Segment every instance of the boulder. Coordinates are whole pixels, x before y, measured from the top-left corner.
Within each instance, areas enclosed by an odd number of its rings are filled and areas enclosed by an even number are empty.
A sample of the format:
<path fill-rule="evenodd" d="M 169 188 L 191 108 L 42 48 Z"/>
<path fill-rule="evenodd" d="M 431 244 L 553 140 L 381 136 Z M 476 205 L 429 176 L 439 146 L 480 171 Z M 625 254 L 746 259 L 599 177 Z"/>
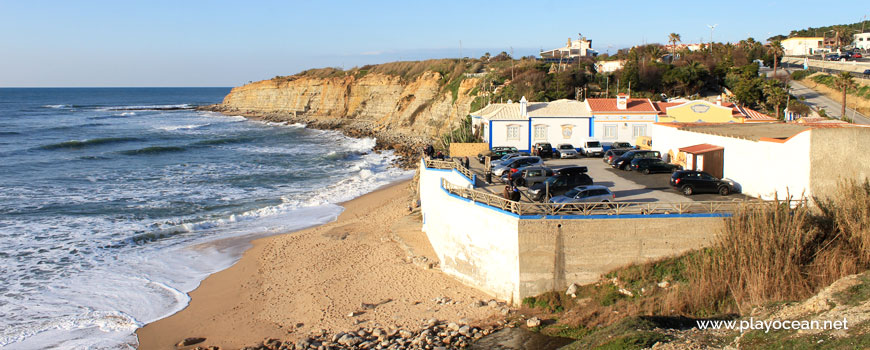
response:
<path fill-rule="evenodd" d="M 537 327 L 541 325 L 541 323 L 540 319 L 536 317 L 529 318 L 526 322 L 527 327 L 532 328 Z"/>
<path fill-rule="evenodd" d="M 206 338 L 200 337 L 189 337 L 191 338 L 186 338 L 175 345 L 178 347 L 184 347 L 193 345 L 198 344 L 203 342 L 207 339 Z"/>

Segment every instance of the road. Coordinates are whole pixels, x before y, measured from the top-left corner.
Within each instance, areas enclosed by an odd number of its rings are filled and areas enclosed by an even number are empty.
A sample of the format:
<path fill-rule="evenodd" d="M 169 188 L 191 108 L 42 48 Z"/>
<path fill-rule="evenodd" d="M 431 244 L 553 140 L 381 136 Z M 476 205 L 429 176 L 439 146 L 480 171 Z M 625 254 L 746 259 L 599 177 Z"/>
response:
<path fill-rule="evenodd" d="M 805 103 L 815 110 L 824 109 L 828 116 L 834 118 L 841 119 L 842 104 L 819 93 L 793 80 L 789 80 L 790 86 L 790 93 L 795 96 L 805 98 Z M 849 100 L 847 100 L 846 116 L 853 119 L 854 123 L 861 124 L 870 125 L 870 118 L 861 114 L 850 108 L 848 108 Z M 772 69 L 765 68 L 761 70 L 769 77 L 773 77 Z M 778 75 L 790 74 L 789 69 L 778 70 Z M 781 71 L 787 71 L 784 73 Z"/>

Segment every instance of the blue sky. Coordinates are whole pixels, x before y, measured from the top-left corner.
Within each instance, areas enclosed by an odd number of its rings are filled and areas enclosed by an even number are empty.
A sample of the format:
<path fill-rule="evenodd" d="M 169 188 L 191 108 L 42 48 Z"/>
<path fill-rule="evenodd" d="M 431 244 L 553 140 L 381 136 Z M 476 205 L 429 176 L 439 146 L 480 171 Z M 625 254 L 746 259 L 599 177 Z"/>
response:
<path fill-rule="evenodd" d="M 830 3 L 815 1 L 624 1 L 620 3 L 604 1 L 325 1 L 24 1 L 0 0 L 0 87 L 53 86 L 235 86 L 251 81 L 295 73 L 308 68 L 333 66 L 346 68 L 383 62 L 459 56 L 460 40 L 464 56 L 478 57 L 485 52 L 496 53 L 513 49 L 516 55 L 536 55 L 540 49 L 556 48 L 580 33 L 593 40 L 593 47 L 602 52 L 644 43 L 665 42 L 670 31 L 681 34 L 684 42 L 709 41 L 708 24 L 718 24 L 713 40 L 735 42 L 750 36 L 759 40 L 797 28 L 857 22 L 870 13 L 867 1 L 837 1 L 834 9 Z"/>

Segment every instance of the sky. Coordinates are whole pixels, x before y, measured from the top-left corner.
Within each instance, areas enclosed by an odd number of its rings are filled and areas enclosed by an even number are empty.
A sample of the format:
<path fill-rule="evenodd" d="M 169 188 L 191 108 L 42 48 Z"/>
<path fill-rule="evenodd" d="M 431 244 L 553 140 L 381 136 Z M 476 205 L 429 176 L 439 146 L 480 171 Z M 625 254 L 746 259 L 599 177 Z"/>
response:
<path fill-rule="evenodd" d="M 712 36 L 715 42 L 736 42 L 749 36 L 760 40 L 795 29 L 857 22 L 870 15 L 870 3 L 864 1 L 836 0 L 836 10 L 828 3 L 816 1 L 609 1 L 341 1 L 319 0 L 295 1 L 160 1 L 86 1 L 0 0 L 0 87 L 235 86 L 280 75 L 290 75 L 309 68 L 334 67 L 345 68 L 401 60 L 455 57 L 463 56 L 478 57 L 487 52 L 513 51 L 516 56 L 537 55 L 539 51 L 563 46 L 569 37 L 574 38 L 581 34 L 592 40 L 593 48 L 603 53 L 644 43 L 666 43 L 669 32 L 679 33 L 685 43 L 711 40 L 708 25 L 717 24 Z"/>

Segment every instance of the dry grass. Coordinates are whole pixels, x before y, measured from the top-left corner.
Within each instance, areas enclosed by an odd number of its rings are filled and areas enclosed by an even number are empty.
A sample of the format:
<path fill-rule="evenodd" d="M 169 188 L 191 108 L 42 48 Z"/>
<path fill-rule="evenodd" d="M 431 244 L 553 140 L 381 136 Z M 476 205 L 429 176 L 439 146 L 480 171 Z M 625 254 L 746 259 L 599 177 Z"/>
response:
<path fill-rule="evenodd" d="M 836 195 L 829 200 L 816 199 L 817 207 L 790 207 L 783 203 L 772 203 L 759 209 L 743 208 L 727 220 L 711 247 L 679 256 L 642 264 L 630 265 L 607 274 L 599 283 L 582 286 L 576 299 L 555 295 L 543 295 L 547 310 L 566 309 L 559 317 L 560 323 L 585 328 L 610 325 L 626 317 L 642 315 L 666 316 L 719 317 L 747 313 L 751 308 L 777 302 L 803 300 L 839 278 L 870 269 L 870 182 L 842 182 Z M 657 285 L 666 281 L 670 286 L 662 288 Z"/>
<path fill-rule="evenodd" d="M 810 77 L 800 80 L 800 83 L 833 100 L 839 103 L 842 101 L 842 92 L 825 85 L 813 81 L 811 75 Z M 854 94 L 849 93 L 847 96 L 847 107 L 851 109 L 855 109 L 860 113 L 864 115 L 870 115 L 870 100 L 859 97 Z M 870 86 L 866 79 L 855 79 L 857 84 L 860 86 Z M 839 109 L 835 112 L 839 113 Z"/>

